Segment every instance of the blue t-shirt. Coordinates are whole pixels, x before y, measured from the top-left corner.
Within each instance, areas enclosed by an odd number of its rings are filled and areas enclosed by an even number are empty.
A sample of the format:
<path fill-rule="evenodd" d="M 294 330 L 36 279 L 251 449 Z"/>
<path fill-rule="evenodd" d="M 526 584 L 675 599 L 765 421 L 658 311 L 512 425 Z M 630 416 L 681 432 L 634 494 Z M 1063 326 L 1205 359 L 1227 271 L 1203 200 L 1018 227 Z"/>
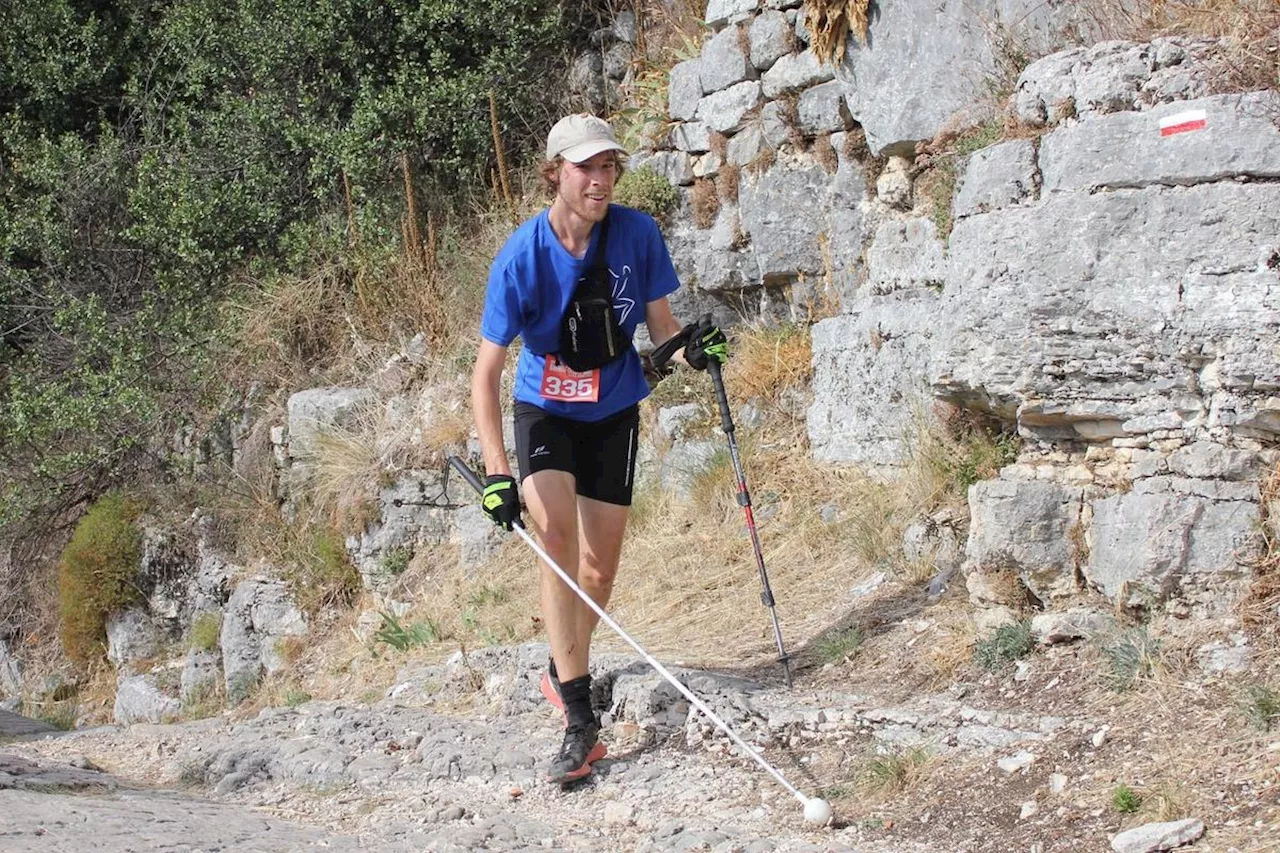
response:
<path fill-rule="evenodd" d="M 628 347 L 624 355 L 601 368 L 598 402 L 568 402 L 544 399 L 540 394 L 545 355 L 559 351 L 561 320 L 577 284 L 594 263 L 600 227 L 594 226 L 585 258 L 575 258 L 563 247 L 551 226 L 547 209 L 520 226 L 504 245 L 491 266 L 480 330 L 484 338 L 505 348 L 518 336 L 524 339 L 515 374 L 514 397 L 556 415 L 583 421 L 598 421 L 641 401 L 649 393 L 640 359 L 634 347 Z M 647 303 L 675 292 L 679 283 L 667 248 L 654 219 L 641 211 L 610 204 L 606 261 L 613 284 L 612 305 L 623 329 L 630 335 L 644 318 Z"/>

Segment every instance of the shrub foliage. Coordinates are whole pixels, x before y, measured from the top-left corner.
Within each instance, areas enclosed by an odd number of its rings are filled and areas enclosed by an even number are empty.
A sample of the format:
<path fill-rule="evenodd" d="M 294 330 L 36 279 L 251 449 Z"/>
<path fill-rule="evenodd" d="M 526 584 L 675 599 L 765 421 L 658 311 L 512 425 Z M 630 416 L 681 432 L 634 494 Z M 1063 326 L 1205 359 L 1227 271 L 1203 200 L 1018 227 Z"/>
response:
<path fill-rule="evenodd" d="M 491 92 L 501 144 L 522 151 L 560 107 L 553 87 L 526 85 L 528 80 L 553 78 L 580 30 L 592 25 L 595 5 L 535 0 L 392 0 L 375 4 L 353 0 L 193 0 L 187 3 L 52 0 L 14 5 L 0 34 L 0 471 L 0 529 L 37 511 L 72 510 L 114 483 L 145 474 L 164 461 L 163 443 L 149 448 L 142 436 L 164 435 L 226 392 L 207 360 L 233 282 L 278 271 L 305 273 L 318 251 L 361 233 L 369 244 L 394 244 L 402 238 L 405 169 L 417 175 L 418 208 L 486 180 L 496 159 L 489 109 Z"/>
<path fill-rule="evenodd" d="M 105 623 L 109 614 L 137 601 L 141 596 L 135 584 L 142 547 L 141 534 L 135 523 L 141 511 L 138 501 L 120 493 L 103 496 L 81 519 L 62 554 L 59 566 L 59 595 L 60 633 L 64 649 L 71 660 L 82 665 L 87 665 L 103 657 L 105 649 Z"/>

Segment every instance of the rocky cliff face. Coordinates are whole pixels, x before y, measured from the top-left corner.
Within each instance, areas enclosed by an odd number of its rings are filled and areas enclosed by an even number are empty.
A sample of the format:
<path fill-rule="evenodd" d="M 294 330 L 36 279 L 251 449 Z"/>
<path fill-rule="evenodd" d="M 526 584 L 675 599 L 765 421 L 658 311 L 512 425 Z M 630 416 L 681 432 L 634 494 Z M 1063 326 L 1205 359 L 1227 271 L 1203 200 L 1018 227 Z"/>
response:
<path fill-rule="evenodd" d="M 815 60 L 799 2 L 710 2 L 705 20 L 715 31 L 701 53 L 671 74 L 671 147 L 643 160 L 689 190 L 690 214 L 715 178 L 721 203 L 709 228 L 683 216 L 670 235 L 693 308 L 726 306 L 800 315 L 821 296 L 838 299 L 839 312 L 813 327 L 815 382 L 808 422 L 813 453 L 819 460 L 883 470 L 904 463 L 920 413 L 939 400 L 995 416 L 1024 439 L 1022 458 L 993 482 L 973 487 L 967 565 L 974 579 L 996 564 L 1015 566 L 1027 590 L 1046 605 L 1091 589 L 1136 605 L 1173 598 L 1181 606 L 1218 613 L 1233 597 L 1259 544 L 1259 478 L 1271 466 L 1278 415 L 1275 294 L 1280 286 L 1280 104 L 1274 92 L 1220 94 L 1224 65 L 1215 41 L 1164 39 L 1148 44 L 1113 42 L 1048 52 L 1081 30 L 1070 4 L 888 2 L 876 5 L 865 45 L 851 39 L 843 62 L 834 69 Z M 1022 70 L 1011 97 L 993 100 L 990 91 L 1023 49 L 1049 54 Z M 948 143 L 970 125 L 984 125 L 983 145 L 961 149 Z M 986 605 L 978 579 L 973 600 Z"/>

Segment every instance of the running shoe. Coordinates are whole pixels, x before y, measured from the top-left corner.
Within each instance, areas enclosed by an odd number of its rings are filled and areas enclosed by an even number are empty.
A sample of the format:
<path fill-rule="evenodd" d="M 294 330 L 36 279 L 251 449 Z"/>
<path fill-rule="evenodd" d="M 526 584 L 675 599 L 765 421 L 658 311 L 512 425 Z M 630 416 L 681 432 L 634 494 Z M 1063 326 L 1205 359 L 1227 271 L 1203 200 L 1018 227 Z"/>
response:
<path fill-rule="evenodd" d="M 563 742 L 558 754 L 552 763 L 548 775 L 548 781 L 564 783 L 580 779 L 591 773 L 593 763 L 605 757 L 607 751 L 605 746 L 599 739 L 599 725 L 594 721 L 584 725 L 576 723 L 568 726 L 565 730 Z"/>

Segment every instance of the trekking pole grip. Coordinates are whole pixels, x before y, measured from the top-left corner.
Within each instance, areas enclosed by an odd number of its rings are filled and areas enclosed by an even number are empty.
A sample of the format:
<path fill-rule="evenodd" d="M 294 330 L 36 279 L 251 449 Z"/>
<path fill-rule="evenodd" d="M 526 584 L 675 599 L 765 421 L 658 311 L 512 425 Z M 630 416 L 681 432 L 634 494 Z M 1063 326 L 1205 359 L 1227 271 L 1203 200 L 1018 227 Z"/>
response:
<path fill-rule="evenodd" d="M 456 455 L 447 457 L 448 464 L 456 470 L 471 487 L 475 490 L 477 494 L 482 494 L 484 490 L 484 486 L 479 478 L 463 459 Z"/>
<path fill-rule="evenodd" d="M 727 434 L 733 434 L 735 427 L 731 415 L 729 404 L 721 372 L 721 364 L 714 358 L 707 358 L 707 369 L 711 376 L 716 395 L 720 416 L 722 430 Z"/>

